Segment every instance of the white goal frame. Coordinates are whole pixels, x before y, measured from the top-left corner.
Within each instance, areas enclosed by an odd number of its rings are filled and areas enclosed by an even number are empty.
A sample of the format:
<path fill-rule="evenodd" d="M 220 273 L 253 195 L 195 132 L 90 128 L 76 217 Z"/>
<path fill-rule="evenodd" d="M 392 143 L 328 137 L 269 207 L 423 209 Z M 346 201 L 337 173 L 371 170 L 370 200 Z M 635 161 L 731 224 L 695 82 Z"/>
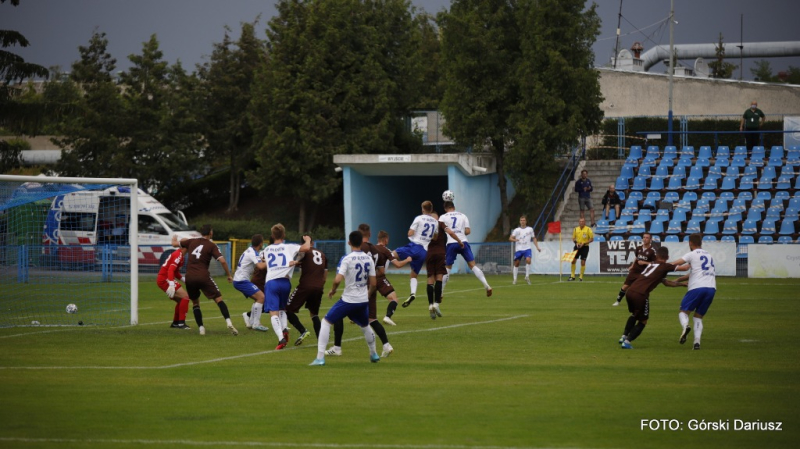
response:
<path fill-rule="evenodd" d="M 74 184 L 104 184 L 129 186 L 131 190 L 130 201 L 129 239 L 130 245 L 130 325 L 138 325 L 138 281 L 139 277 L 138 256 L 138 216 L 139 212 L 138 199 L 138 180 L 129 178 L 92 178 L 74 177 L 32 176 L 0 175 L 0 181 L 16 182 L 23 183 L 28 182 Z"/>

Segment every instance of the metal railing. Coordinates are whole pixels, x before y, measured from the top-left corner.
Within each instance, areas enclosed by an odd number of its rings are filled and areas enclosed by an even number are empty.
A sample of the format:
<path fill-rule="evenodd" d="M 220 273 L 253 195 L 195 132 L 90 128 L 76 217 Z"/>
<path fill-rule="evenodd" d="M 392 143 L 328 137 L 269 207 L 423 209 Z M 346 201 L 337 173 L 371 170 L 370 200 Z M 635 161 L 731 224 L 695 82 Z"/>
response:
<path fill-rule="evenodd" d="M 574 147 L 572 153 L 568 156 L 569 159 L 553 189 L 551 195 L 533 226 L 534 231 L 541 241 L 546 234 L 546 227 L 548 222 L 554 219 L 559 202 L 564 196 L 565 191 L 570 185 L 577 167 L 579 160 L 585 156 L 586 148 L 586 137 L 581 138 L 581 145 Z"/>

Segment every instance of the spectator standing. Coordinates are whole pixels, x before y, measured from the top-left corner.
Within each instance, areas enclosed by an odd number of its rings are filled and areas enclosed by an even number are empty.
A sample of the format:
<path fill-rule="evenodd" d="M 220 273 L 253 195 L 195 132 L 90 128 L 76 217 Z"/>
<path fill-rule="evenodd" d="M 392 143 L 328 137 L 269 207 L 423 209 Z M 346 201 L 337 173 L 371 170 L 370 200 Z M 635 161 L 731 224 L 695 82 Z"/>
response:
<path fill-rule="evenodd" d="M 745 139 L 748 153 L 748 157 L 752 152 L 753 146 L 759 145 L 760 139 L 760 135 L 759 131 L 763 125 L 765 120 L 765 114 L 759 109 L 756 101 L 752 101 L 749 109 L 745 111 L 740 122 L 740 131 L 745 131 Z"/>
<path fill-rule="evenodd" d="M 575 190 L 578 194 L 578 198 L 580 211 L 580 218 L 584 220 L 584 211 L 588 209 L 590 211 L 591 225 L 593 228 L 595 225 L 595 216 L 593 206 L 591 200 L 591 193 L 593 190 L 592 182 L 588 177 L 588 170 L 582 170 L 580 178 L 575 182 Z"/>

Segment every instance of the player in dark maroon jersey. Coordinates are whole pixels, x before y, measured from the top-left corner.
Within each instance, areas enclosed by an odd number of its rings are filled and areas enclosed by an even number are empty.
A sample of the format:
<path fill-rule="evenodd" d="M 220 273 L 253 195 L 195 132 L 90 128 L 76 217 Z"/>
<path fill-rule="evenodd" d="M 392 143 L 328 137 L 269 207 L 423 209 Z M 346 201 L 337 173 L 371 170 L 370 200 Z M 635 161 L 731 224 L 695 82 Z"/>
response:
<path fill-rule="evenodd" d="M 156 283 L 161 290 L 165 292 L 170 299 L 176 302 L 173 319 L 173 321 L 170 327 L 183 329 L 187 330 L 191 328 L 185 324 L 185 319 L 188 309 L 189 298 L 186 289 L 181 286 L 180 281 L 182 277 L 180 270 L 184 263 L 185 248 L 180 248 L 172 253 L 161 267 L 158 274 Z"/>
<path fill-rule="evenodd" d="M 201 292 L 208 298 L 214 300 L 226 321 L 228 330 L 235 336 L 239 334 L 232 323 L 227 306 L 223 300 L 222 295 L 217 285 L 211 276 L 209 269 L 210 262 L 212 258 L 216 259 L 221 265 L 227 276 L 228 282 L 232 282 L 232 276 L 228 265 L 216 244 L 212 241 L 213 231 L 211 225 L 203 225 L 200 231 L 202 238 L 182 239 L 179 244 L 181 248 L 187 248 L 187 262 L 186 287 L 189 297 L 193 302 L 193 312 L 198 325 L 200 335 L 206 335 L 198 299 Z M 172 244 L 175 244 L 175 237 Z"/>
<path fill-rule="evenodd" d="M 397 295 L 392 285 L 386 276 L 386 269 L 389 263 L 398 268 L 402 267 L 414 260 L 410 256 L 402 261 L 398 261 L 394 256 L 392 251 L 388 247 L 389 235 L 386 231 L 382 230 L 378 234 L 378 241 L 374 248 L 378 251 L 378 257 L 376 261 L 376 272 L 377 290 L 381 295 L 389 300 L 385 317 L 383 318 L 383 322 L 393 326 L 397 324 L 391 319 L 397 308 L 398 302 Z"/>
<path fill-rule="evenodd" d="M 455 232 L 454 232 L 443 222 L 438 220 L 438 214 L 434 212 L 430 215 L 437 220 L 438 228 L 434 236 L 429 244 L 426 259 L 427 281 L 427 293 L 429 305 L 429 311 L 431 319 L 435 319 L 442 316 L 440 308 L 442 293 L 442 282 L 443 276 L 447 274 L 446 261 L 447 233 L 463 248 L 464 244 Z"/>
<path fill-rule="evenodd" d="M 645 269 L 646 265 L 639 264 L 638 261 L 653 262 L 656 256 L 656 250 L 652 246 L 652 237 L 650 233 L 644 233 L 642 237 L 642 245 L 637 248 L 635 253 L 636 257 L 629 268 L 629 273 L 624 282 L 621 288 L 615 303 L 611 306 L 618 306 L 624 297 L 625 297 L 626 291 L 638 275 Z"/>
<path fill-rule="evenodd" d="M 622 336 L 619 341 L 622 349 L 632 349 L 631 342 L 639 336 L 645 327 L 649 316 L 649 295 L 660 283 L 672 287 L 686 286 L 686 284 L 666 279 L 667 274 L 676 271 L 676 266 L 666 263 L 669 257 L 668 247 L 660 247 L 656 252 L 656 258 L 654 262 L 650 263 L 642 261 L 637 263 L 644 266 L 644 270 L 637 275 L 627 290 L 626 299 L 631 315 L 628 319 Z"/>
<path fill-rule="evenodd" d="M 303 306 L 308 309 L 313 324 L 315 335 L 319 338 L 321 323 L 319 313 L 324 287 L 327 277 L 327 257 L 320 249 L 312 247 L 308 252 L 299 252 L 294 265 L 301 267 L 301 275 L 296 288 L 292 292 L 289 297 L 286 308 L 287 320 L 301 333 L 295 342 L 295 346 L 301 345 L 304 339 L 310 334 L 297 316 L 297 314 Z M 313 245 L 312 235 L 306 234 L 311 240 L 309 244 Z"/>

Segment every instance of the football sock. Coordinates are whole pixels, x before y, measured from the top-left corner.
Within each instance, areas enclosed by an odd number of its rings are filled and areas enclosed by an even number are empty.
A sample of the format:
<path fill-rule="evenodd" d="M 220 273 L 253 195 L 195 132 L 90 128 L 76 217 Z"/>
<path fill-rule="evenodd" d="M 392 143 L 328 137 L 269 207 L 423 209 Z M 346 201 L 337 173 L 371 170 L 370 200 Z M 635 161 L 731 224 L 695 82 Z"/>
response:
<path fill-rule="evenodd" d="M 619 294 L 618 292 L 617 302 L 620 302 L 625 296 L 626 292 L 624 289 L 620 289 Z"/>
<path fill-rule="evenodd" d="M 435 281 L 434 288 L 434 302 L 438 304 L 442 302 L 442 281 Z"/>
<path fill-rule="evenodd" d="M 693 317 L 694 325 L 694 343 L 700 343 L 703 330 L 703 322 L 701 318 Z"/>
<path fill-rule="evenodd" d="M 575 270 L 576 266 L 573 262 L 573 264 L 571 264 L 571 277 L 575 278 Z"/>
<path fill-rule="evenodd" d="M 481 269 L 476 266 L 472 268 L 472 270 L 473 274 L 480 280 L 486 289 L 487 289 L 491 288 L 486 280 L 485 276 Z"/>
<path fill-rule="evenodd" d="M 417 278 L 411 278 L 410 281 L 410 290 L 412 295 L 416 295 L 417 290 L 417 286 L 418 282 Z"/>
<path fill-rule="evenodd" d="M 321 322 L 319 316 L 313 316 L 311 319 L 313 324 L 314 330 L 317 338 L 319 338 L 321 330 Z"/>
<path fill-rule="evenodd" d="M 627 321 L 624 331 L 623 335 L 628 336 L 631 332 L 636 322 L 636 318 L 634 316 L 630 316 Z"/>
<path fill-rule="evenodd" d="M 586 268 L 586 266 L 585 265 L 581 265 L 580 274 L 580 278 L 582 279 L 584 275 Z"/>
<path fill-rule="evenodd" d="M 227 306 L 223 300 L 220 300 L 217 304 L 223 316 L 226 320 L 230 320 L 230 315 Z"/>
<path fill-rule="evenodd" d="M 177 323 L 179 321 L 180 309 L 180 302 L 179 302 L 175 304 L 175 305 L 173 317 L 173 323 Z"/>
<path fill-rule="evenodd" d="M 385 344 L 389 342 L 385 329 L 379 321 L 375 320 L 375 321 L 370 322 L 370 326 L 371 326 L 374 332 L 380 339 L 383 344 Z"/>
<path fill-rule="evenodd" d="M 427 295 L 429 304 L 433 304 L 434 302 L 434 286 L 431 284 L 427 284 Z"/>
<path fill-rule="evenodd" d="M 519 267 L 515 266 L 512 268 L 513 280 L 515 281 L 517 280 L 518 274 L 518 268 Z"/>
<path fill-rule="evenodd" d="M 390 301 L 387 307 L 387 311 L 386 316 L 391 318 L 396 310 L 398 302 L 394 301 Z"/>
<path fill-rule="evenodd" d="M 292 326 L 302 334 L 302 333 L 306 332 L 306 329 L 299 319 L 295 313 L 287 312 L 286 313 L 286 314 L 288 322 L 292 324 Z"/>
<path fill-rule="evenodd" d="M 689 315 L 683 312 L 679 312 L 679 321 L 681 325 L 681 330 L 685 329 L 689 324 Z"/>
<path fill-rule="evenodd" d="M 377 354 L 375 339 L 375 335 L 369 325 L 361 328 L 368 345 L 371 356 L 373 354 Z"/>
<path fill-rule="evenodd" d="M 342 344 L 342 340 L 344 329 L 344 323 L 342 318 L 333 324 L 334 332 L 334 345 L 340 348 Z"/>
<path fill-rule="evenodd" d="M 320 331 L 318 335 L 318 348 L 317 359 L 324 359 L 325 353 L 329 339 L 330 335 L 330 331 L 331 325 L 327 320 L 322 320 L 320 327 Z"/>
<path fill-rule="evenodd" d="M 445 288 L 448 281 L 449 281 L 449 277 L 451 270 L 450 268 L 446 268 L 447 273 L 443 276 L 442 283 L 442 291 L 444 291 L 444 287 Z"/>
<path fill-rule="evenodd" d="M 198 325 L 199 326 L 203 326 L 203 319 L 201 310 L 199 306 L 193 306 L 193 312 L 195 319 L 195 320 Z"/>
<path fill-rule="evenodd" d="M 283 326 L 282 328 L 280 317 L 277 315 L 271 315 L 270 319 L 274 333 L 275 333 L 279 341 L 283 339 Z"/>
<path fill-rule="evenodd" d="M 185 322 L 186 316 L 188 311 L 189 299 L 187 298 L 180 301 L 180 306 L 178 320 L 182 322 Z"/>
<path fill-rule="evenodd" d="M 255 302 L 252 306 L 250 314 L 250 322 L 251 326 L 256 326 L 256 327 L 261 325 L 261 320 L 260 322 L 263 307 L 261 303 Z"/>
<path fill-rule="evenodd" d="M 628 341 L 632 341 L 636 339 L 642 332 L 646 325 L 646 324 L 639 322 L 639 323 L 635 325 L 632 331 L 629 335 L 628 337 Z"/>
<path fill-rule="evenodd" d="M 525 269 L 525 276 L 526 278 L 529 277 L 531 264 L 527 264 L 526 262 Z"/>

